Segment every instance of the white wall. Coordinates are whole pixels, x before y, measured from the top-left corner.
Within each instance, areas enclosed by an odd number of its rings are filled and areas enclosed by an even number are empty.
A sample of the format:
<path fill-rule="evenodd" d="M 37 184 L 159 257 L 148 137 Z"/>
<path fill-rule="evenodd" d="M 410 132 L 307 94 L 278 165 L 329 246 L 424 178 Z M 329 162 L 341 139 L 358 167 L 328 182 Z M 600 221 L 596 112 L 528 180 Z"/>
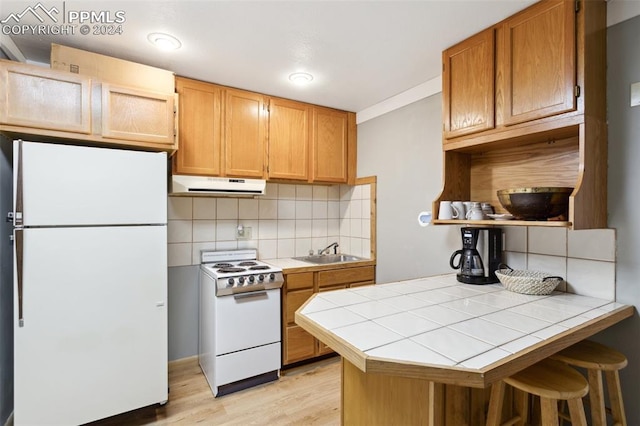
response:
<path fill-rule="evenodd" d="M 358 125 L 358 176 L 377 175 L 377 283 L 386 282 L 454 271 L 449 266 L 449 258 L 452 252 L 460 247 L 460 232 L 457 226 L 420 227 L 417 220 L 419 212 L 431 210 L 431 203 L 439 195 L 442 184 L 442 153 L 441 94 L 436 94 Z"/>
<path fill-rule="evenodd" d="M 640 202 L 638 187 L 640 179 L 640 106 L 630 107 L 630 84 L 640 81 L 640 56 L 637 51 L 640 44 L 640 15 L 609 28 L 607 32 L 607 57 L 608 76 L 607 85 L 609 158 L 608 177 L 608 186 L 609 226 L 617 230 L 616 296 L 618 301 L 636 306 L 636 311 L 640 307 L 640 225 Z M 640 321 L 637 311 L 635 316 L 600 334 L 598 339 L 617 348 L 626 354 L 630 364 L 621 372 L 621 377 L 628 423 L 630 425 L 640 425 L 640 330 Z"/>

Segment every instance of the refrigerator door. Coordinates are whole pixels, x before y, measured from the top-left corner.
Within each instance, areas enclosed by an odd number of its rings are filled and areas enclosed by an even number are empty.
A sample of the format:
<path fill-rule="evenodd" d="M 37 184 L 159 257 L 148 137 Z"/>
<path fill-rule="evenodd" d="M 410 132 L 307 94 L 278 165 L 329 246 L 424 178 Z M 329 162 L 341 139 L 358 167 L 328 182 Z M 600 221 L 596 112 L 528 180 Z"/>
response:
<path fill-rule="evenodd" d="M 105 225 L 166 223 L 167 167 L 167 153 L 155 153 L 20 141 L 14 141 L 14 177 L 17 225 L 20 225 L 20 212 L 23 226 Z"/>
<path fill-rule="evenodd" d="M 67 425 L 84 423 L 168 400 L 167 318 L 167 261 L 166 226 L 122 226 L 118 227 L 29 228 L 23 230 L 23 327 L 18 325 L 18 293 L 14 290 L 15 388 L 15 425 Z"/>

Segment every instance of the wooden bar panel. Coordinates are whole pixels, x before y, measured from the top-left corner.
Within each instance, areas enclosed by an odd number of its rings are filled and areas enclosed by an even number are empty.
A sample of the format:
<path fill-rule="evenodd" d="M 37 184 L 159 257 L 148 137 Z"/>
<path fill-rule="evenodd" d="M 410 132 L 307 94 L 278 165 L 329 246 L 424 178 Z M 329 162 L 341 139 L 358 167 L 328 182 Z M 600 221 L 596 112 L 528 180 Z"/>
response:
<path fill-rule="evenodd" d="M 349 425 L 427 425 L 431 414 L 429 403 L 431 382 L 424 380 L 411 379 L 388 375 L 364 373 L 348 361 L 343 358 L 342 365 L 342 425 Z"/>

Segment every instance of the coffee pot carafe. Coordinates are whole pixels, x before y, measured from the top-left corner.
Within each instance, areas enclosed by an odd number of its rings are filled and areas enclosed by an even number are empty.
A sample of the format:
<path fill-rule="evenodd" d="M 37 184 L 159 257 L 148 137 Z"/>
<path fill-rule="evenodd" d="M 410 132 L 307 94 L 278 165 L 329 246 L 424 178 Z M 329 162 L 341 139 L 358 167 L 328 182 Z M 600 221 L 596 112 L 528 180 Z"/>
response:
<path fill-rule="evenodd" d="M 460 273 L 457 276 L 457 280 L 464 283 L 473 284 L 488 284 L 498 282 L 495 272 L 499 267 L 502 262 L 502 231 L 501 228 L 461 227 L 462 249 L 454 251 L 450 259 L 450 266 L 454 269 L 460 269 Z M 486 231 L 487 237 L 487 257 L 488 261 L 487 268 L 485 268 L 481 255 L 477 248 L 478 242 L 480 235 L 480 231 Z M 457 263 L 454 262 L 459 255 Z"/>

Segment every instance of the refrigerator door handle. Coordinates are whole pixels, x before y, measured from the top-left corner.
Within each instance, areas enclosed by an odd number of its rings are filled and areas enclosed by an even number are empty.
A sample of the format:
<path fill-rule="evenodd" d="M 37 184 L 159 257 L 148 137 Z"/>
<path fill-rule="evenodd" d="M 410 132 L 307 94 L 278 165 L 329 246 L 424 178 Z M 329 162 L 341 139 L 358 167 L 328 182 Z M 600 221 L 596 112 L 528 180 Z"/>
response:
<path fill-rule="evenodd" d="M 21 226 L 23 223 L 23 149 L 22 151 L 23 144 L 23 140 L 18 140 L 18 158 L 16 174 L 16 186 L 15 205 L 14 222 L 14 226 Z"/>
<path fill-rule="evenodd" d="M 16 276 L 18 300 L 18 322 L 19 327 L 23 327 L 24 323 L 23 312 L 23 256 L 24 250 L 23 229 L 15 229 L 15 239 L 16 261 Z"/>

